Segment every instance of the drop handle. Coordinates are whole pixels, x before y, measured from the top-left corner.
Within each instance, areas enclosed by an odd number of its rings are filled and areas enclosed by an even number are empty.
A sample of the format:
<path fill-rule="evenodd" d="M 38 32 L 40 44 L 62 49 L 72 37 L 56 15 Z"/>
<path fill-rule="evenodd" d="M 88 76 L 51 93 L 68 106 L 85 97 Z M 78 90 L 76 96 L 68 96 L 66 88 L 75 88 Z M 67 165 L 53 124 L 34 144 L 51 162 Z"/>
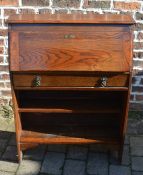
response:
<path fill-rule="evenodd" d="M 41 85 L 41 76 L 37 75 L 34 77 L 34 78 L 32 83 L 33 87 L 37 87 Z"/>
<path fill-rule="evenodd" d="M 101 77 L 100 82 L 100 86 L 103 87 L 107 87 L 107 82 L 108 78 L 106 76 L 102 76 L 104 77 Z"/>

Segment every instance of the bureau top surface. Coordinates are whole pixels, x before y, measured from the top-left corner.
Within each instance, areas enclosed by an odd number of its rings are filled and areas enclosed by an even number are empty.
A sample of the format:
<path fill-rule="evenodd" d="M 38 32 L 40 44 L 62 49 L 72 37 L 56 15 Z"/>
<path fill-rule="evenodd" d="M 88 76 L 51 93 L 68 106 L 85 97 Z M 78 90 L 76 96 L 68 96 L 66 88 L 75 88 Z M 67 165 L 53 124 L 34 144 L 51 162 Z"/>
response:
<path fill-rule="evenodd" d="M 78 23 L 96 24 L 134 24 L 135 22 L 131 16 L 122 14 L 85 14 L 40 14 L 42 15 L 34 14 L 25 14 L 21 15 L 12 15 L 7 21 L 7 23 Z"/>

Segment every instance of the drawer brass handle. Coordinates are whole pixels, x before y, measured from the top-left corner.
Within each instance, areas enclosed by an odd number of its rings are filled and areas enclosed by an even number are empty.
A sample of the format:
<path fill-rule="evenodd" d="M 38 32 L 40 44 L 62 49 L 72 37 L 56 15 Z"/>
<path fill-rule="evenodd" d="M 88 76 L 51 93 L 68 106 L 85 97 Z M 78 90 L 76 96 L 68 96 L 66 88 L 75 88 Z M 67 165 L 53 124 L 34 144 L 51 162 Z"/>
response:
<path fill-rule="evenodd" d="M 36 75 L 34 79 L 32 84 L 33 84 L 34 87 L 37 87 L 41 85 L 41 77 L 38 75 Z"/>
<path fill-rule="evenodd" d="M 65 34 L 64 37 L 66 39 L 73 39 L 77 37 L 73 34 Z"/>
<path fill-rule="evenodd" d="M 106 87 L 107 86 L 107 82 L 108 78 L 106 77 L 101 77 L 100 87 L 101 86 L 102 87 Z"/>

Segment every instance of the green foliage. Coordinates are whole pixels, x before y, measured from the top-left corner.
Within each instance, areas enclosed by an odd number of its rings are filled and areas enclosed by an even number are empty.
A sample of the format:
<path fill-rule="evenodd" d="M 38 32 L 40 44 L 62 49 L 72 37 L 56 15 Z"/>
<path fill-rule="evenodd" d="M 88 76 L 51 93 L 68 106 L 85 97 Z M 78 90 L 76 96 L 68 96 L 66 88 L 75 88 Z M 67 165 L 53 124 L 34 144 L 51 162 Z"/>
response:
<path fill-rule="evenodd" d="M 0 109 L 0 117 L 8 118 L 12 118 L 13 116 L 13 110 L 11 105 L 3 105 L 5 106 L 1 106 Z"/>

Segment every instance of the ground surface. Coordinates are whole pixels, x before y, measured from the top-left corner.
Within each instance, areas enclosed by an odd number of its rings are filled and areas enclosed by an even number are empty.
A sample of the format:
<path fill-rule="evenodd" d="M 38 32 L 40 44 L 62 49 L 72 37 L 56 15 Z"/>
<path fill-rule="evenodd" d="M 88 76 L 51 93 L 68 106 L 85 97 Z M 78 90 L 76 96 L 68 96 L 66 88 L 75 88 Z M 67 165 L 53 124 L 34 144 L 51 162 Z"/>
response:
<path fill-rule="evenodd" d="M 76 146 L 72 145 L 68 146 L 64 145 L 50 145 L 48 146 L 42 145 L 36 148 L 24 152 L 24 157 L 22 162 L 20 165 L 17 163 L 17 159 L 16 154 L 17 154 L 16 147 L 14 127 L 14 123 L 13 119 L 3 118 L 5 117 L 0 117 L 0 175 L 143 175 L 143 118 L 142 114 L 135 113 L 131 113 L 130 118 L 128 122 L 128 130 L 125 141 L 123 158 L 121 166 L 119 165 L 115 157 L 115 153 L 109 154 L 104 147 L 94 145 L 86 146 Z"/>

